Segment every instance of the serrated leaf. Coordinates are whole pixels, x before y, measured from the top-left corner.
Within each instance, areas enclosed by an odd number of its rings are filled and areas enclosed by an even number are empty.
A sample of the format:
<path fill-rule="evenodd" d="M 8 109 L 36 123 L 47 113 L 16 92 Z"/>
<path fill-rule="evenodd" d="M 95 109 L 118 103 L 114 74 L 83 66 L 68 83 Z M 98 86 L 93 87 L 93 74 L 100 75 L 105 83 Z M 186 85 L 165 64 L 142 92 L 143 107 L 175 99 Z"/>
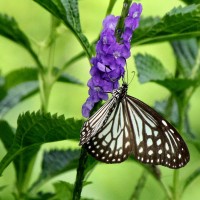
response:
<path fill-rule="evenodd" d="M 19 27 L 17 23 L 13 17 L 10 17 L 6 15 L 0 14 L 0 35 L 1 35 L 19 44 L 28 49 L 31 49 L 29 40 L 28 39 L 28 38 Z"/>
<path fill-rule="evenodd" d="M 49 113 L 45 114 L 40 112 L 35 113 L 35 112 L 31 113 L 27 112 L 24 114 L 20 115 L 17 122 L 18 126 L 16 132 L 13 144 L 9 150 L 0 163 L 0 175 L 2 173 L 9 163 L 15 159 L 17 155 L 21 154 L 22 152 L 37 149 L 43 143 L 59 141 L 68 139 L 79 140 L 80 130 L 84 120 L 75 120 L 72 118 L 65 119 L 63 115 L 62 116 L 52 115 Z"/>
<path fill-rule="evenodd" d="M 79 16 L 78 4 L 78 0 L 33 0 L 36 2 L 46 9 L 47 10 L 53 15 L 59 19 L 72 31 L 78 39 L 82 46 L 90 57 L 92 56 L 92 53 L 90 45 L 87 39 L 83 33 L 82 34 Z"/>
<path fill-rule="evenodd" d="M 63 200 L 70 199 L 68 200 L 72 199 L 73 191 L 73 185 L 67 182 L 61 181 L 53 184 L 55 189 L 55 197 L 54 197 L 50 200 Z"/>
<path fill-rule="evenodd" d="M 157 42 L 173 40 L 182 38 L 199 36 L 200 32 L 200 4 L 196 5 L 194 4 L 187 6 L 183 7 L 179 6 L 179 7 L 173 9 L 169 12 L 162 18 L 157 17 L 153 19 L 152 18 L 142 19 L 139 27 L 134 33 L 134 35 L 132 39 L 132 44 L 142 44 L 153 43 Z"/>
<path fill-rule="evenodd" d="M 14 163 L 15 172 L 16 176 L 16 183 L 18 187 L 18 189 L 23 187 L 24 181 L 27 179 L 25 178 L 27 174 L 26 173 L 28 169 L 30 162 L 39 149 L 40 148 L 35 148 L 28 151 L 26 151 L 17 156 L 16 157 L 13 161 Z M 8 152 L 11 147 L 12 147 L 14 138 L 14 134 L 12 129 L 6 121 L 2 120 L 0 120 L 0 137 L 7 151 Z"/>
<path fill-rule="evenodd" d="M 190 174 L 186 179 L 183 186 L 183 191 L 197 178 L 199 177 L 200 173 L 200 168 L 198 168 Z"/>
<path fill-rule="evenodd" d="M 192 38 L 190 39 L 176 40 L 171 43 L 174 50 L 175 55 L 177 59 L 178 68 L 181 73 L 184 77 L 188 77 L 191 75 L 193 67 L 195 66 L 197 54 L 198 54 L 198 43 L 196 38 Z"/>
<path fill-rule="evenodd" d="M 34 190 L 35 187 L 39 187 L 37 186 L 43 184 L 46 182 L 50 179 L 64 172 L 66 172 L 70 170 L 75 169 L 78 165 L 79 158 L 80 154 L 80 150 L 73 150 L 69 149 L 67 150 L 50 150 L 49 152 L 45 152 L 43 156 L 42 166 L 42 170 L 37 180 L 32 186 L 29 190 L 29 191 Z"/>
<path fill-rule="evenodd" d="M 148 54 L 143 55 L 141 54 L 136 54 L 138 55 L 134 56 L 136 66 L 138 73 L 139 80 L 142 84 L 143 83 L 150 81 L 162 80 L 166 79 L 169 75 L 169 74 L 165 69 L 161 62 L 159 60 L 152 56 Z"/>

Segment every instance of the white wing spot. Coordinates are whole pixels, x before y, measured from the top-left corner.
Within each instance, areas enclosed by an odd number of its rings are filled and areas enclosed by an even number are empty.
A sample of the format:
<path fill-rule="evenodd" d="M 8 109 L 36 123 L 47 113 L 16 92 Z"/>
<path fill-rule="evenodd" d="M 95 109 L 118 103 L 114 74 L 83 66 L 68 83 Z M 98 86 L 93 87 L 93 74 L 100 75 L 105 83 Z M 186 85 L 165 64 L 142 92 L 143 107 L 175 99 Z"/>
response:
<path fill-rule="evenodd" d="M 180 153 L 178 156 L 179 159 L 182 157 Z"/>
<path fill-rule="evenodd" d="M 95 141 L 94 144 L 95 146 L 97 143 L 97 141 Z"/>
<path fill-rule="evenodd" d="M 139 153 L 142 153 L 143 152 L 143 148 L 141 147 L 140 146 Z"/>
<path fill-rule="evenodd" d="M 120 156 L 121 155 L 122 155 L 123 152 L 121 148 L 119 151 Z"/>
<path fill-rule="evenodd" d="M 92 153 L 95 153 L 95 150 L 92 150 Z"/>
<path fill-rule="evenodd" d="M 148 138 L 147 141 L 147 145 L 148 147 L 152 145 L 153 143 L 153 142 L 151 138 Z"/>
<path fill-rule="evenodd" d="M 103 153 L 104 151 L 104 149 L 101 149 L 100 152 Z"/>
<path fill-rule="evenodd" d="M 162 154 L 162 150 L 161 148 L 158 152 L 158 154 Z"/>
<path fill-rule="evenodd" d="M 168 126 L 165 120 L 162 120 L 163 125 Z"/>
<path fill-rule="evenodd" d="M 171 157 L 170 154 L 167 154 L 167 158 L 170 158 Z"/>
<path fill-rule="evenodd" d="M 100 159 L 104 160 L 106 158 L 104 156 Z"/>
<path fill-rule="evenodd" d="M 128 140 L 125 145 L 125 147 L 126 149 L 129 145 L 130 147 L 130 142 Z"/>
<path fill-rule="evenodd" d="M 115 162 L 116 159 L 111 160 L 114 162 Z"/>
<path fill-rule="evenodd" d="M 112 157 L 112 154 L 109 154 L 109 157 Z"/>
<path fill-rule="evenodd" d="M 147 154 L 152 155 L 153 153 L 153 151 L 151 150 L 147 152 L 149 153 Z"/>
<path fill-rule="evenodd" d="M 156 143 L 158 144 L 156 145 L 160 145 L 161 143 L 161 139 L 158 139 Z"/>
<path fill-rule="evenodd" d="M 167 142 L 165 144 L 165 148 L 168 152 L 169 149 L 169 146 Z"/>
<path fill-rule="evenodd" d="M 176 162 L 176 159 L 174 159 L 173 162 Z"/>
<path fill-rule="evenodd" d="M 88 146 L 88 149 L 91 149 L 91 146 Z"/>
<path fill-rule="evenodd" d="M 154 136 L 157 137 L 158 135 L 158 131 L 154 131 Z"/>
<path fill-rule="evenodd" d="M 152 131 L 149 126 L 145 125 L 145 130 L 147 135 L 152 135 Z"/>
<path fill-rule="evenodd" d="M 122 158 L 118 158 L 117 162 L 118 160 L 120 163 L 121 159 Z"/>
<path fill-rule="evenodd" d="M 96 148 L 99 149 L 100 145 L 97 145 Z"/>

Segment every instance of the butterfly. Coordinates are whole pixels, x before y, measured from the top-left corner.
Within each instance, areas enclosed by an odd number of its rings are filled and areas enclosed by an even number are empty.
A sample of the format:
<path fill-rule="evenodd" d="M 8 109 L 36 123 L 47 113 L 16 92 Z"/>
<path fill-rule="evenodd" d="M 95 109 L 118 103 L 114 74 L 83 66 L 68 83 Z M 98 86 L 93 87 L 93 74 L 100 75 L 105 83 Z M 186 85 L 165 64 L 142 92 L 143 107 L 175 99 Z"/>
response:
<path fill-rule="evenodd" d="M 118 163 L 122 162 L 128 158 L 130 154 L 133 154 L 136 160 L 146 164 L 157 165 L 162 165 L 171 168 L 179 168 L 184 166 L 189 162 L 190 158 L 189 152 L 185 142 L 174 127 L 153 109 L 138 99 L 131 96 L 127 95 L 128 85 L 124 82 L 121 87 L 112 92 L 112 97 L 94 114 L 84 123 L 81 132 L 80 145 L 84 146 L 88 153 L 98 160 L 107 163 Z"/>

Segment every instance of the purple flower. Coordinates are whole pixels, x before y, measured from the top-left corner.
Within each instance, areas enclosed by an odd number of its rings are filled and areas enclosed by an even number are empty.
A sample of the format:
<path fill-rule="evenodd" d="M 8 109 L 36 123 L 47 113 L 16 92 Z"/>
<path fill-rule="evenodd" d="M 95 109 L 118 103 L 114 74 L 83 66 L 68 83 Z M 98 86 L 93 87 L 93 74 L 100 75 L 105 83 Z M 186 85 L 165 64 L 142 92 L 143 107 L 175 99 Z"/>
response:
<path fill-rule="evenodd" d="M 139 24 L 140 17 L 142 10 L 141 4 L 133 3 L 129 10 L 128 16 L 126 17 L 124 31 L 122 35 L 122 41 L 118 44 L 115 35 L 115 31 L 119 18 L 119 16 L 110 15 L 105 18 L 103 22 L 103 29 L 101 33 L 100 38 L 96 46 L 96 57 L 91 58 L 92 69 L 91 67 L 90 73 L 92 77 L 88 82 L 89 92 L 89 96 L 85 103 L 83 104 L 82 109 L 82 116 L 89 117 L 91 109 L 93 108 L 94 104 L 101 100 L 108 100 L 108 92 L 112 92 L 114 88 L 115 89 L 119 87 L 119 79 L 124 76 L 124 71 L 125 73 L 124 67 L 126 64 L 126 59 L 130 57 L 130 50 L 131 46 L 130 44 L 133 32 L 137 28 Z"/>

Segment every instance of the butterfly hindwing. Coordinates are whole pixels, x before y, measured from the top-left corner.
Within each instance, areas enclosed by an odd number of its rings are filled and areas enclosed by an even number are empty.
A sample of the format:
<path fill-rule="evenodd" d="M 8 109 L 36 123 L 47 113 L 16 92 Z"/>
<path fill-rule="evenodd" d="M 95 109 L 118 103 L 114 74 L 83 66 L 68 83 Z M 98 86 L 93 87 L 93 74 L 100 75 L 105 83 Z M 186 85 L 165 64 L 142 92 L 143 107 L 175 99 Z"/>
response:
<path fill-rule="evenodd" d="M 127 95 L 126 97 L 126 101 L 128 113 L 129 118 L 131 122 L 131 128 L 134 136 L 133 153 L 136 159 L 144 163 L 152 164 L 157 165 L 163 165 L 172 168 L 178 168 L 184 166 L 189 160 L 189 152 L 187 147 L 185 143 L 182 138 L 173 126 L 162 117 L 154 110 L 146 104 L 135 98 Z"/>

